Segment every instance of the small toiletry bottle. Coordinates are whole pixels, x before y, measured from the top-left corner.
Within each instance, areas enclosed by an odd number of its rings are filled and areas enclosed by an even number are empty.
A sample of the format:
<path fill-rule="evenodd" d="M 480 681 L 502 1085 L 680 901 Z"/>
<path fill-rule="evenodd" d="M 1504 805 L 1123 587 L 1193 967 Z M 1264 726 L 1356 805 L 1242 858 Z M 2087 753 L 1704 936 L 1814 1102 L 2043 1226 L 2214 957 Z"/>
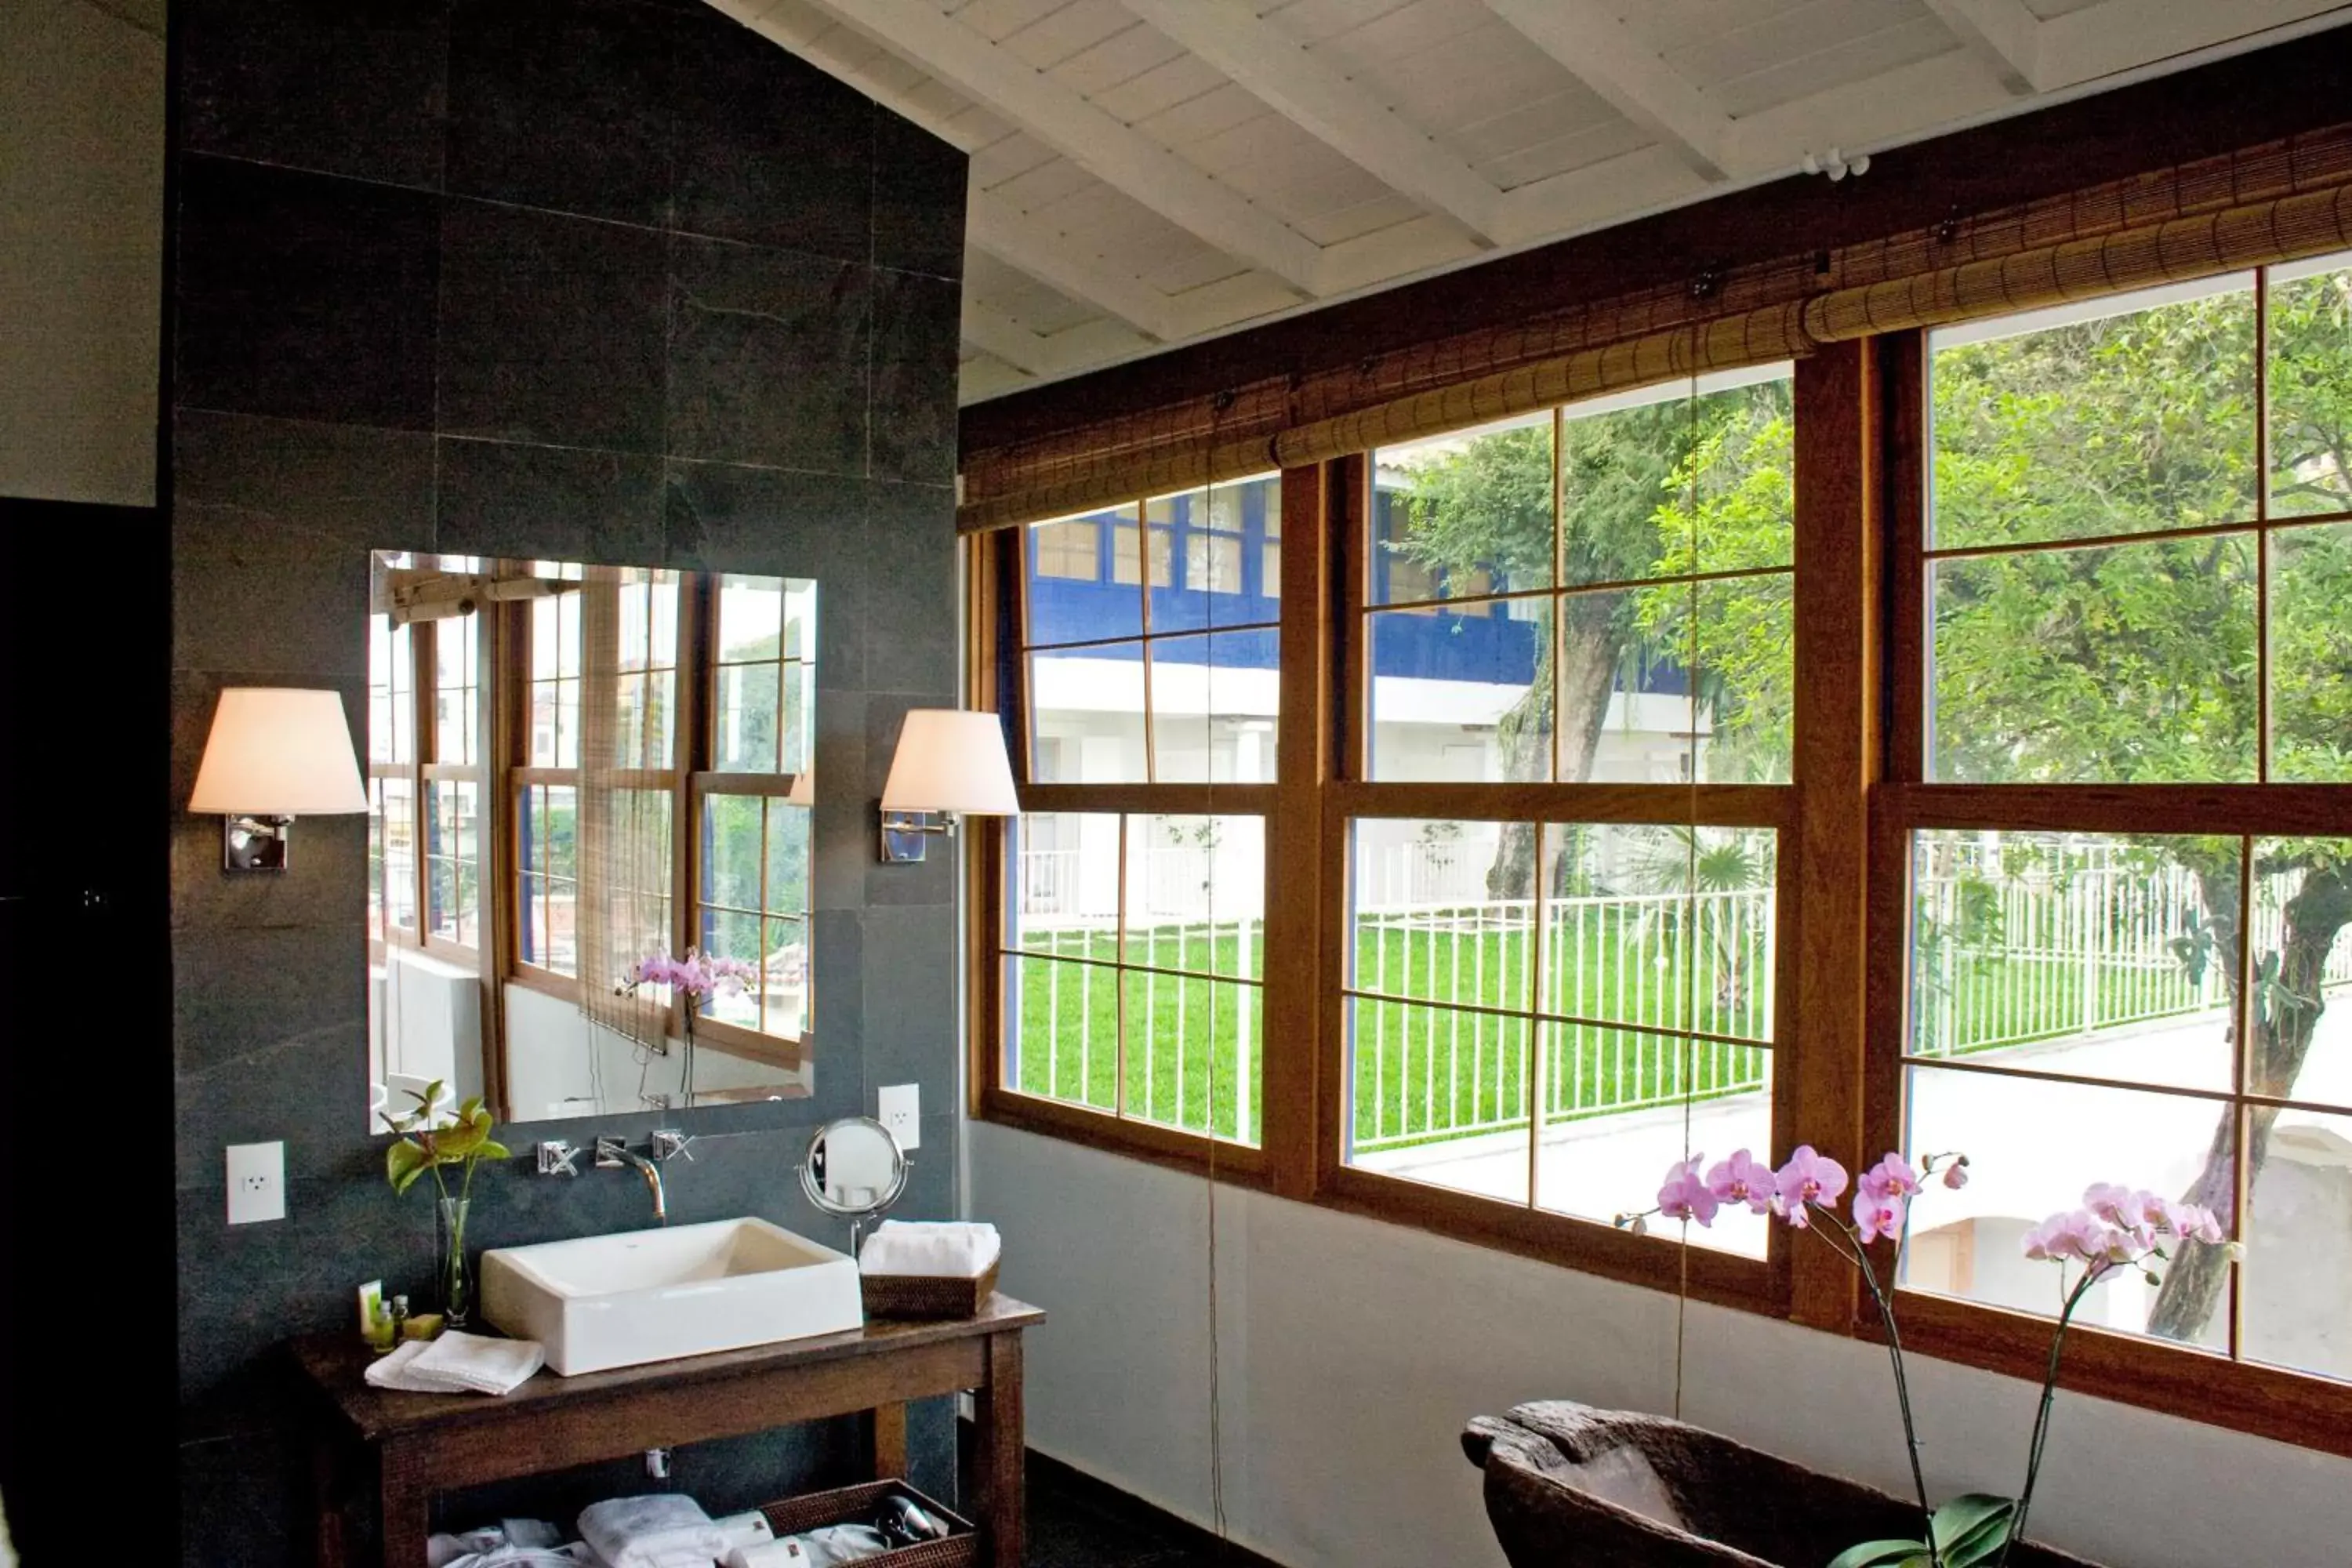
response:
<path fill-rule="evenodd" d="M 391 1300 L 389 1314 L 392 1324 L 392 1342 L 396 1346 L 404 1337 L 405 1323 L 410 1315 L 408 1296 L 402 1294 L 394 1296 Z"/>
<path fill-rule="evenodd" d="M 379 1355 L 390 1352 L 397 1342 L 396 1326 L 384 1301 L 381 1280 L 368 1282 L 360 1287 L 357 1293 L 361 1332 L 365 1342 Z"/>

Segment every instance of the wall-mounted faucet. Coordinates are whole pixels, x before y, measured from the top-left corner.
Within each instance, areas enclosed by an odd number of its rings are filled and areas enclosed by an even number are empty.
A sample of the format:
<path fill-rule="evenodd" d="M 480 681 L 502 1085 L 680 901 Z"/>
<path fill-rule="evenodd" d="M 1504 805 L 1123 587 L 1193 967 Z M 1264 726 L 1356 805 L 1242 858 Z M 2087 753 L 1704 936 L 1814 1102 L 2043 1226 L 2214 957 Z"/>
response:
<path fill-rule="evenodd" d="M 599 1137 L 595 1142 L 594 1163 L 598 1169 L 612 1169 L 633 1165 L 643 1178 L 653 1201 L 656 1223 L 667 1225 L 666 1192 L 660 1163 L 683 1153 L 691 1162 L 688 1148 L 691 1138 L 675 1131 L 657 1131 L 651 1135 L 652 1158 L 630 1150 L 620 1138 Z"/>

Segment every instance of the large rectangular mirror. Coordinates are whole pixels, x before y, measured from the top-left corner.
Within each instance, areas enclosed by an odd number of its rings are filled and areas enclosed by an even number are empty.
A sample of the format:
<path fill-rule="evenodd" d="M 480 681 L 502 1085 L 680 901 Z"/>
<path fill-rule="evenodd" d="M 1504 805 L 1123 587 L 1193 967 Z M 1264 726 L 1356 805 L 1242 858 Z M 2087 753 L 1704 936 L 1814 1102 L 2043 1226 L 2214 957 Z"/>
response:
<path fill-rule="evenodd" d="M 370 1127 L 412 1109 L 429 1083 L 446 1085 L 445 1106 L 480 1093 L 505 1121 L 662 1110 L 806 1093 L 814 1028 L 810 929 L 816 584 L 804 580 L 381 552 L 373 559 L 367 721 Z"/>

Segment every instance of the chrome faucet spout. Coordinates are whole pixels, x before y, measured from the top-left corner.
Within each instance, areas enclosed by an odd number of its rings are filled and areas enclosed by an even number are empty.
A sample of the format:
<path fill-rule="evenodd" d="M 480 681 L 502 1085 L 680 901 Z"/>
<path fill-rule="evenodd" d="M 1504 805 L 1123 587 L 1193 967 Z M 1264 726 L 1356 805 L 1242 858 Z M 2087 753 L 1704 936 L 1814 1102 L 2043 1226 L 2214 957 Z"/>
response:
<path fill-rule="evenodd" d="M 630 1149 L 619 1139 L 598 1138 L 596 1145 L 595 1163 L 600 1168 L 618 1168 L 624 1165 L 634 1166 L 642 1177 L 651 1197 L 656 1224 L 667 1226 L 667 1206 L 665 1186 L 659 1164 Z"/>

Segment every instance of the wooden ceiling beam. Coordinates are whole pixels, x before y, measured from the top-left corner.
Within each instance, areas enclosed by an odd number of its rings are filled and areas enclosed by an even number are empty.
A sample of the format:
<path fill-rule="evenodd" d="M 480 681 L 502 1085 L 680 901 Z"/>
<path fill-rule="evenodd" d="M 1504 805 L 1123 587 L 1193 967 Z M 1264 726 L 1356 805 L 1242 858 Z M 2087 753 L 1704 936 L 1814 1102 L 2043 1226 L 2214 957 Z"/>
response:
<path fill-rule="evenodd" d="M 1121 0 L 1127 9 L 1238 83 L 1271 108 L 1392 188 L 1459 222 L 1483 243 L 1501 239 L 1499 211 L 1504 195 L 1493 184 L 1288 35 L 1262 20 L 1244 0 Z"/>
<path fill-rule="evenodd" d="M 1733 121 L 1629 29 L 1617 14 L 1623 7 L 1593 0 L 1484 0 L 1488 8 L 1656 140 L 1671 145 L 1693 170 L 1712 182 L 1726 178 L 1725 149 L 1730 143 Z"/>
<path fill-rule="evenodd" d="M 2045 88 L 2041 68 L 2042 23 L 2021 0 L 1924 0 L 1938 19 L 1995 73 L 2012 96 L 2022 96 Z"/>
<path fill-rule="evenodd" d="M 990 109 L 1114 188 L 1234 258 L 1273 273 L 1307 295 L 1316 294 L 1322 249 L 1281 219 L 972 29 L 942 14 L 932 0 L 806 0 L 809 5 Z"/>
<path fill-rule="evenodd" d="M 1179 335 L 1171 298 L 1140 279 L 1121 274 L 1087 255 L 1082 243 L 1017 210 L 1000 198 L 974 189 L 968 199 L 966 242 L 1078 302 L 1088 305 L 1129 324 L 1149 339 L 1167 342 Z"/>

